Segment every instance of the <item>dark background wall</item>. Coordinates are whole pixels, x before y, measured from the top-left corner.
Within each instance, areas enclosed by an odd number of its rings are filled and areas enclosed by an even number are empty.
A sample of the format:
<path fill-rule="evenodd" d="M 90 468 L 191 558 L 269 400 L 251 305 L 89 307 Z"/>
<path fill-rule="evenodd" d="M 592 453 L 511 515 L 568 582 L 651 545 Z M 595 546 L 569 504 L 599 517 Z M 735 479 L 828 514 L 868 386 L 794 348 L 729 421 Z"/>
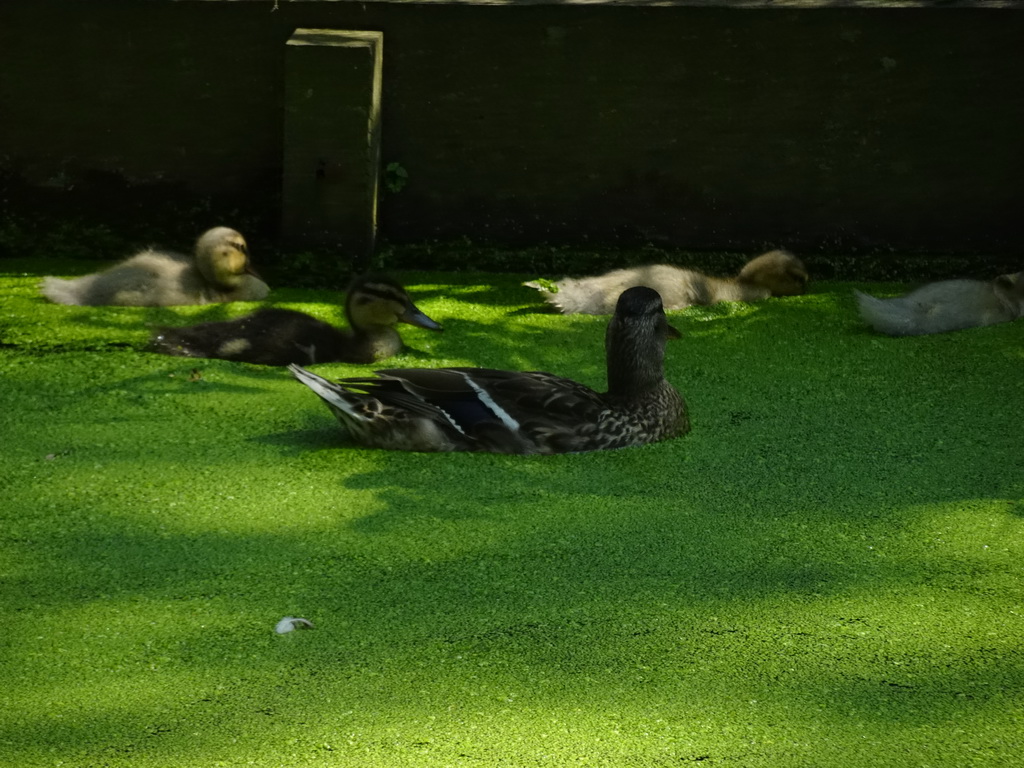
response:
<path fill-rule="evenodd" d="M 1024 12 L 1012 9 L 819 7 L 813 8 L 655 7 L 607 5 L 474 5 L 326 2 L 223 2 L 6 0 L 0 6 L 0 159 L 9 171 L 51 188 L 84 183 L 89 170 L 109 171 L 133 183 L 179 183 L 199 195 L 226 195 L 277 222 L 281 172 L 285 43 L 296 27 L 380 30 L 384 33 L 383 162 L 397 162 L 409 173 L 407 186 L 381 200 L 381 236 L 393 242 L 464 236 L 515 243 L 650 243 L 695 248 L 755 249 L 777 244 L 803 250 L 839 249 L 1009 253 L 1019 251 L 1024 167 Z"/>

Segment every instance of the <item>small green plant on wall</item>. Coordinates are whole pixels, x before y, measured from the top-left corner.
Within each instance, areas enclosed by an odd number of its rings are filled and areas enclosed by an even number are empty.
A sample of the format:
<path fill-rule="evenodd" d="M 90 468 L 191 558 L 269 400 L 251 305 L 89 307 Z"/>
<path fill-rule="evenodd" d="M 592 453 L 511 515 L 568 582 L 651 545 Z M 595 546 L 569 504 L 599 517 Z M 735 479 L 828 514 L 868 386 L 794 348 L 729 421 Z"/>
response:
<path fill-rule="evenodd" d="M 398 193 L 405 187 L 408 182 L 409 175 L 407 170 L 398 162 L 391 162 L 385 167 L 384 180 L 385 188 L 391 193 Z"/>

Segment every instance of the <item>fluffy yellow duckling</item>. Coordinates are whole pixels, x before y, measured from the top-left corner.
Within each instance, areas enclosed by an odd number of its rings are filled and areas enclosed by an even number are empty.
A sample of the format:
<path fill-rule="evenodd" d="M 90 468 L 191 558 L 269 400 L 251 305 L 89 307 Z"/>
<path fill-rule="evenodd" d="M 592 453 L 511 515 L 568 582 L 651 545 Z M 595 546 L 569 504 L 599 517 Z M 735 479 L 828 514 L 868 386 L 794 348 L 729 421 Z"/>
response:
<path fill-rule="evenodd" d="M 238 301 L 256 301 L 264 299 L 269 293 L 269 287 L 253 273 L 249 261 L 247 245 L 241 234 L 227 227 L 217 227 L 207 231 L 198 239 L 193 256 L 149 248 L 102 272 L 71 279 L 46 277 L 41 285 L 41 292 L 54 303 L 73 305 L 159 306 L 194 305 Z"/>

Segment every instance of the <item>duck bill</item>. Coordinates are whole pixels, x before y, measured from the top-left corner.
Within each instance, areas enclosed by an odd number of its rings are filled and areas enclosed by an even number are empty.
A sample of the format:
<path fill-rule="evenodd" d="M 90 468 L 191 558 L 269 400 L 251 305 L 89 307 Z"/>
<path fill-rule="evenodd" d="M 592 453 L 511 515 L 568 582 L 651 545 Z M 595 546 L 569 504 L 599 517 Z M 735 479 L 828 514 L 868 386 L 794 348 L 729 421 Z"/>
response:
<path fill-rule="evenodd" d="M 244 270 L 244 273 L 252 276 L 258 279 L 262 279 L 260 275 L 253 267 L 251 263 L 247 259 Z"/>
<path fill-rule="evenodd" d="M 443 331 L 442 326 L 430 318 L 412 304 L 406 310 L 399 318 L 400 321 L 406 323 L 423 328 L 436 331 Z"/>
<path fill-rule="evenodd" d="M 667 324 L 666 327 L 667 332 L 666 335 L 668 339 L 678 339 L 682 338 L 681 332 L 671 324 Z"/>

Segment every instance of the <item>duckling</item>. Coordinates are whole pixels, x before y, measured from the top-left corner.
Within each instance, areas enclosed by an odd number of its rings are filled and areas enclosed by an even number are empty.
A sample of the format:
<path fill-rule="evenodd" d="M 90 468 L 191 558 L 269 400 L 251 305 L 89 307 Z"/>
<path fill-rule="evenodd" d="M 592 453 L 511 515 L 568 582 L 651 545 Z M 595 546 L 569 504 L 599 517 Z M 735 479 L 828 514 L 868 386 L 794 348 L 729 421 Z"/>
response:
<path fill-rule="evenodd" d="M 269 294 L 269 287 L 251 270 L 245 240 L 239 232 L 226 227 L 217 227 L 207 231 L 197 240 L 194 257 L 149 248 L 102 272 L 73 279 L 45 278 L 41 286 L 42 293 L 54 303 L 75 305 L 166 306 L 261 300 Z"/>
<path fill-rule="evenodd" d="M 350 329 L 342 330 L 302 312 L 277 308 L 264 308 L 241 318 L 229 321 L 204 323 L 180 328 L 158 328 L 152 339 L 148 350 L 164 354 L 188 357 L 214 358 L 275 366 L 300 363 L 305 365 L 330 362 L 371 363 L 397 354 L 403 347 L 401 338 L 394 327 L 398 322 L 441 332 L 442 327 L 416 307 L 406 292 L 396 281 L 380 276 L 365 276 L 355 280 L 347 292 L 345 313 Z"/>
<path fill-rule="evenodd" d="M 901 297 L 889 299 L 880 299 L 855 290 L 861 316 L 865 322 L 881 333 L 897 336 L 933 334 L 1012 321 L 1024 315 L 1024 272 L 999 276 L 992 281 L 968 280 L 950 280 L 928 284 Z"/>
<path fill-rule="evenodd" d="M 608 391 L 602 395 L 582 384 L 544 372 L 520 372 L 475 368 L 399 369 L 376 371 L 377 378 L 347 378 L 335 384 L 296 365 L 288 366 L 295 377 L 318 395 L 335 415 L 352 440 L 371 447 L 410 451 L 473 451 L 518 454 L 544 454 L 591 451 L 641 445 L 683 435 L 690 430 L 685 400 L 664 378 L 665 340 L 679 337 L 679 332 L 668 323 L 659 293 L 647 287 L 633 287 L 622 293 L 606 332 Z"/>
<path fill-rule="evenodd" d="M 524 284 L 540 291 L 544 299 L 563 313 L 607 314 L 613 311 L 616 299 L 623 290 L 632 286 L 646 285 L 661 293 L 666 309 L 673 310 L 693 305 L 706 305 L 724 301 L 757 301 L 773 296 L 798 295 L 805 292 L 809 274 L 802 262 L 787 250 L 774 250 L 754 258 L 733 278 L 718 278 L 687 269 L 664 264 L 617 270 L 599 276 L 579 278 L 565 278 L 554 283 L 554 289 L 541 281 L 532 281 Z"/>

